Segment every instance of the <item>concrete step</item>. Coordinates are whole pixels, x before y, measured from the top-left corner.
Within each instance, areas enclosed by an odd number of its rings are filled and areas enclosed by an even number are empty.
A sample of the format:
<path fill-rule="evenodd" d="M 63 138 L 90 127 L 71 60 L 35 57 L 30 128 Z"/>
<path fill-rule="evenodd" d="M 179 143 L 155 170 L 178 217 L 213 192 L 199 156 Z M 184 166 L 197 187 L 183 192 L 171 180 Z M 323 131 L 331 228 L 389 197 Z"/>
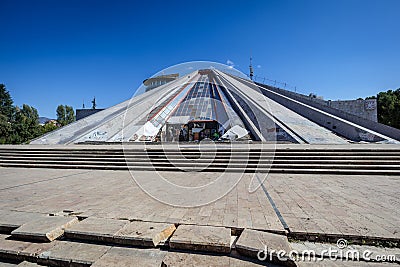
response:
<path fill-rule="evenodd" d="M 86 161 L 66 160 L 68 161 L 48 160 L 32 160 L 28 161 L 24 159 L 20 159 L 16 160 L 1 160 L 0 165 L 12 163 L 19 163 L 33 166 L 38 164 L 59 165 L 74 165 L 87 166 L 91 165 L 100 166 L 113 166 L 146 167 L 146 166 L 158 168 L 159 167 L 203 168 L 239 169 L 247 168 L 251 169 L 252 168 L 256 169 L 259 168 L 264 169 L 268 168 L 297 169 L 306 169 L 310 168 L 321 169 L 327 168 L 336 169 L 352 169 L 375 170 L 400 170 L 400 164 L 371 164 L 371 162 L 364 164 L 360 164 L 357 162 L 348 162 L 347 164 L 343 164 L 343 162 L 327 162 L 319 163 L 312 161 L 295 162 L 291 161 L 289 162 L 285 161 L 279 162 L 272 161 L 256 162 L 222 162 L 224 163 L 216 162 L 199 162 L 196 160 L 192 162 L 184 161 L 167 161 L 163 162 L 143 161 L 138 162 L 134 161 Z"/>
<path fill-rule="evenodd" d="M 383 170 L 377 169 L 365 170 L 357 168 L 351 169 L 332 169 L 328 166 L 324 169 L 313 169 L 309 168 L 299 169 L 300 168 L 285 169 L 273 167 L 269 169 L 255 168 L 251 168 L 241 169 L 209 167 L 204 169 L 194 167 L 192 168 L 180 169 L 176 167 L 166 166 L 159 167 L 147 166 L 136 166 L 131 170 L 138 171 L 190 171 L 213 172 L 233 172 L 256 173 L 254 172 L 263 173 L 282 173 L 315 174 L 326 174 L 359 175 L 400 175 L 400 170 Z M 62 169 L 78 169 L 101 170 L 128 170 L 128 166 L 102 165 L 66 165 L 44 164 L 37 163 L 35 164 L 9 163 L 0 163 L 0 167 L 10 167 L 33 168 Z"/>
<path fill-rule="evenodd" d="M 217 158 L 215 157 L 224 158 L 246 158 L 250 157 L 254 158 L 273 157 L 292 158 L 302 156 L 300 157 L 315 158 L 334 158 L 343 157 L 350 158 L 354 157 L 359 158 L 400 158 L 400 154 L 391 154 L 387 155 L 383 152 L 367 153 L 351 153 L 353 154 L 339 152 L 335 153 L 275 153 L 271 152 L 265 153 L 234 153 L 236 152 L 228 153 L 195 153 L 189 154 L 177 152 L 173 153 L 165 153 L 153 154 L 149 153 L 137 154 L 114 154 L 110 153 L 106 154 L 98 154 L 94 151 L 92 154 L 70 153 L 66 154 L 62 153 L 28 153 L 30 152 L 22 153 L 0 153 L 1 157 L 65 157 L 92 158 L 140 158 L 144 157 L 155 158 L 172 158 L 176 157 L 197 158 Z"/>
<path fill-rule="evenodd" d="M 365 152 L 352 153 L 338 152 L 324 152 L 302 153 L 298 153 L 282 152 L 278 151 L 274 152 L 265 152 L 261 153 L 247 152 L 236 152 L 222 153 L 218 152 L 186 153 L 182 153 L 178 151 L 167 153 L 108 153 L 103 154 L 96 151 L 89 154 L 87 153 L 52 153 L 48 152 L 32 153 L 28 151 L 23 153 L 18 153 L 8 152 L 0 153 L 1 156 L 26 156 L 28 155 L 33 157 L 36 156 L 64 156 L 93 157 L 117 157 L 115 158 L 124 157 L 140 157 L 144 156 L 153 157 L 177 156 L 194 157 L 203 157 L 208 156 L 213 157 L 217 156 L 222 157 L 232 157 L 236 156 L 241 157 L 247 157 L 251 156 L 255 157 L 264 156 L 299 156 L 314 157 L 319 156 L 323 157 L 330 156 L 354 156 L 361 157 L 359 156 L 374 157 L 381 157 L 385 156 L 392 157 L 399 157 L 400 153 L 388 153 L 383 151 Z"/>
<path fill-rule="evenodd" d="M 148 162 L 157 163 L 184 163 L 193 162 L 201 164 L 202 163 L 211 163 L 215 164 L 220 163 L 228 164 L 241 163 L 245 162 L 251 164 L 268 164 L 272 162 L 274 164 L 321 164 L 319 165 L 328 164 L 344 164 L 351 165 L 349 164 L 366 165 L 398 165 L 400 162 L 400 158 L 392 159 L 359 159 L 355 158 L 347 159 L 340 158 L 330 159 L 315 159 L 301 158 L 295 157 L 287 160 L 272 157 L 270 158 L 245 158 L 241 159 L 233 158 L 224 159 L 218 158 L 209 158 L 211 159 L 204 158 L 194 159 L 177 157 L 173 158 L 168 157 L 164 158 L 110 158 L 110 157 L 101 159 L 97 158 L 58 157 L 32 157 L 28 156 L 22 157 L 23 156 L 16 157 L 0 156 L 0 162 L 37 162 L 46 162 L 50 161 L 59 162 L 77 162 L 96 163 L 101 162 L 105 164 L 113 164 L 122 165 L 127 162 L 134 163 L 132 162 L 144 163 Z"/>
<path fill-rule="evenodd" d="M 158 148 L 146 149 L 131 149 L 125 150 L 117 148 L 109 149 L 70 147 L 65 149 L 27 148 L 16 149 L 0 148 L 0 166 L 7 167 L 48 168 L 73 169 L 124 170 L 129 168 L 140 171 L 154 170 L 163 171 L 194 171 L 217 172 L 242 172 L 307 173 L 332 174 L 365 174 L 398 175 L 400 171 L 400 149 L 348 148 L 333 149 L 322 147 L 318 148 L 292 149 L 249 149 L 218 149 L 214 151 L 208 149 L 200 151 L 195 148 L 184 148 L 180 150 L 170 148 L 165 150 Z"/>
<path fill-rule="evenodd" d="M 103 155 L 145 155 L 175 154 L 177 153 L 190 155 L 195 154 L 205 154 L 209 153 L 213 154 L 216 153 L 221 155 L 228 154 L 261 154 L 266 153 L 299 155 L 302 154 L 312 155 L 314 154 L 318 155 L 323 154 L 339 154 L 369 155 L 369 154 L 373 155 L 377 153 L 387 155 L 400 155 L 400 151 L 396 150 L 384 150 L 380 149 L 372 150 L 334 150 L 324 149 L 302 150 L 281 149 L 261 150 L 260 151 L 243 149 L 239 150 L 231 149 L 233 150 L 175 150 L 162 150 L 158 151 L 148 150 L 137 150 L 133 151 L 125 150 L 117 150 L 103 151 L 95 149 L 91 150 L 68 149 L 64 150 L 55 150 L 51 149 L 45 150 L 31 150 L 29 149 L 25 150 L 7 149 L 9 150 L 0 149 L 0 154 L 39 154 L 77 154 L 94 155 L 92 154 Z"/>

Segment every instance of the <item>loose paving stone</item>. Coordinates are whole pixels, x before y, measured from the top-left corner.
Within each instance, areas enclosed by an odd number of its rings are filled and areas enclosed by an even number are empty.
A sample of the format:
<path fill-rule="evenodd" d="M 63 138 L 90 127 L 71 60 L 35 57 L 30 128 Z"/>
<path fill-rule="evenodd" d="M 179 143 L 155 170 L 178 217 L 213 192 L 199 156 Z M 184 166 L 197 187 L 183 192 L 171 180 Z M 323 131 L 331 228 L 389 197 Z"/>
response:
<path fill-rule="evenodd" d="M 102 267 L 117 266 L 121 267 L 134 266 L 150 267 L 157 266 L 161 266 L 163 259 L 167 252 L 156 249 L 141 249 L 131 248 L 113 247 L 109 250 L 99 259 L 91 266 L 96 267 Z"/>
<path fill-rule="evenodd" d="M 45 216 L 44 214 L 28 212 L 13 211 L 7 210 L 0 210 L 0 233 L 4 233 L 7 234 L 11 233 L 11 232 L 27 222 L 34 221 Z"/>
<path fill-rule="evenodd" d="M 172 235 L 176 228 L 174 224 L 162 223 L 148 222 L 138 221 L 134 221 L 128 224 L 127 224 L 114 235 L 114 242 L 121 244 L 139 246 L 151 247 L 155 247 L 161 243 L 163 243 Z"/>
<path fill-rule="evenodd" d="M 130 222 L 127 220 L 107 219 L 103 218 L 90 217 L 76 224 L 65 230 L 65 238 L 84 240 L 92 241 L 113 242 L 113 237 L 115 233 L 116 233 L 127 224 Z"/>
<path fill-rule="evenodd" d="M 216 255 L 200 254 L 177 252 L 168 252 L 166 256 L 164 257 L 163 262 L 163 267 L 175 267 L 198 266 L 219 266 L 242 267 L 251 267 L 260 266 L 260 264 L 256 262 L 252 262 L 251 260 L 240 259 L 226 256 Z M 273 264 L 266 265 L 271 267 L 276 266 Z"/>
<path fill-rule="evenodd" d="M 278 251 L 284 251 L 285 253 L 289 253 L 291 249 L 288 240 L 286 236 L 265 232 L 258 231 L 249 229 L 245 229 L 239 237 L 237 241 L 235 246 L 238 253 L 242 255 L 254 258 L 262 257 L 260 259 L 275 262 L 289 266 L 295 266 L 294 262 L 288 259 L 281 260 L 277 256 Z"/>
<path fill-rule="evenodd" d="M 192 225 L 180 225 L 172 236 L 169 243 L 171 248 L 176 249 L 205 251 L 225 253 L 230 253 L 230 248 L 231 230 L 227 228 L 221 227 L 202 226 Z"/>
<path fill-rule="evenodd" d="M 0 235 L 0 257 L 15 260 L 20 260 L 33 259 L 37 257 L 41 253 L 53 247 L 56 243 L 56 241 L 49 243 L 35 243 L 26 241 L 16 240 L 10 239 L 11 236 L 7 235 Z"/>
<path fill-rule="evenodd" d="M 74 217 L 46 216 L 34 221 L 31 221 L 23 225 L 15 230 L 10 234 L 14 237 L 26 240 L 35 240 L 47 242 L 52 241 L 64 234 L 64 229 L 74 224 L 78 223 L 78 218 Z"/>
<path fill-rule="evenodd" d="M 110 249 L 110 246 L 92 244 L 73 242 L 59 241 L 54 247 L 40 254 L 38 259 L 38 263 L 46 265 L 67 266 L 74 265 L 89 266 L 97 260 L 105 253 Z"/>

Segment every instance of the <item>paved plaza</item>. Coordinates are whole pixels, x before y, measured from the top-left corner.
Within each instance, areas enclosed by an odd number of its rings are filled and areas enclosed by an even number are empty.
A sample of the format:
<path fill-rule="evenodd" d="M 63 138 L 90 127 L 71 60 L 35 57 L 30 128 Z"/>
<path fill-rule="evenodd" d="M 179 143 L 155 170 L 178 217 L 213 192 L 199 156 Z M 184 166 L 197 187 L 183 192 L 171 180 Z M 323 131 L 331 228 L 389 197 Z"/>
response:
<path fill-rule="evenodd" d="M 4 168 L 0 170 L 2 179 L 0 201 L 0 210 L 9 210 L 53 214 L 65 211 L 71 211 L 78 216 L 149 221 L 218 226 L 257 229 L 272 232 L 284 233 L 285 229 L 271 203 L 275 204 L 290 232 L 322 235 L 327 234 L 345 235 L 365 237 L 378 237 L 389 239 L 400 240 L 400 202 L 398 198 L 398 189 L 400 185 L 400 177 L 384 176 L 357 176 L 278 174 L 269 174 L 264 184 L 265 192 L 262 187 L 253 193 L 248 193 L 248 187 L 252 174 L 246 174 L 236 187 L 225 196 L 213 203 L 196 208 L 184 208 L 174 207 L 161 203 L 149 196 L 138 187 L 128 171 L 65 170 Z M 201 173 L 167 172 L 164 176 L 174 178 L 173 182 L 181 184 L 199 184 L 201 180 L 208 182 L 213 176 L 218 177 L 218 173 Z"/>
<path fill-rule="evenodd" d="M 400 177 L 395 176 L 284 174 L 270 173 L 262 185 L 252 194 L 248 189 L 253 174 L 246 174 L 230 192 L 215 202 L 200 207 L 188 208 L 174 207 L 160 202 L 143 192 L 132 177 L 129 171 L 36 169 L 32 168 L 0 168 L 1 183 L 0 206 L 0 224 L 4 227 L 14 223 L 16 227 L 38 217 L 51 215 L 58 216 L 77 216 L 82 221 L 71 226 L 71 232 L 79 237 L 79 225 L 90 219 L 109 220 L 81 228 L 94 232 L 94 236 L 108 231 L 112 236 L 128 222 L 142 221 L 149 223 L 160 223 L 177 226 L 176 235 L 170 238 L 170 248 L 174 247 L 174 240 L 188 240 L 175 242 L 180 250 L 185 250 L 185 244 L 199 238 L 198 242 L 210 245 L 205 251 L 225 253 L 230 250 L 231 234 L 233 239 L 241 234 L 243 230 L 254 230 L 258 233 L 271 233 L 282 237 L 288 236 L 290 242 L 335 242 L 339 238 L 344 238 L 355 243 L 362 242 L 372 245 L 379 244 L 398 244 L 400 237 L 400 202 L 398 198 L 398 188 L 400 188 Z M 208 183 L 217 177 L 220 173 L 206 173 L 166 172 L 161 174 L 172 182 L 184 186 Z M 186 245 L 186 253 L 163 252 L 155 258 L 162 260 L 167 255 L 166 262 L 177 261 L 171 255 L 180 255 L 186 259 L 197 248 Z M 213 235 L 224 240 L 220 245 L 212 245 L 210 239 Z M 246 234 L 247 241 L 258 246 L 258 237 Z M 228 233 L 210 231 L 207 226 L 211 229 L 228 229 Z M 220 256 L 218 260 L 226 263 L 233 259 Z M 110 258 L 115 253 L 124 255 L 123 247 L 119 251 L 112 251 Z M 194 226 L 206 226 L 204 230 L 191 230 Z M 84 231 L 80 238 L 90 240 L 89 235 Z M 248 260 L 236 259 L 247 264 L 257 264 Z M 201 261 L 203 256 L 192 256 L 201 258 L 191 259 Z M 93 264 L 100 256 L 88 262 Z M 189 233 L 185 233 L 185 224 L 189 229 Z M 29 232 L 29 223 L 24 230 Z M 5 248 L 1 241 L 0 250 Z M 66 228 L 67 235 L 73 236 Z M 394 247 L 395 253 L 400 251 Z M 211 255 L 204 258 L 216 257 Z M 227 238 L 221 237 L 228 234 Z"/>

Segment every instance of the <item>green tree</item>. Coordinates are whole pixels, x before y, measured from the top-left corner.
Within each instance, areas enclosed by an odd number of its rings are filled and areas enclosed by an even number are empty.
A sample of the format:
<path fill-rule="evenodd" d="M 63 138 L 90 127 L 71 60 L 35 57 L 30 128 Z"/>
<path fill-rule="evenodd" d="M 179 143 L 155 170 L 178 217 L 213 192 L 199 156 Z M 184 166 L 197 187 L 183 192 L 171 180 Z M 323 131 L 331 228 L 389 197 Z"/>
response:
<path fill-rule="evenodd" d="M 75 121 L 75 114 L 74 110 L 71 106 L 65 105 L 59 105 L 56 110 L 57 116 L 57 121 L 62 125 L 60 126 L 64 126 L 74 121 Z"/>
<path fill-rule="evenodd" d="M 6 116 L 0 113 L 0 144 L 4 144 L 9 143 L 11 142 L 10 137 L 11 139 L 12 129 L 11 124 L 8 120 Z"/>
<path fill-rule="evenodd" d="M 58 129 L 57 125 L 56 125 L 52 123 L 47 123 L 45 124 L 40 127 L 41 129 L 41 133 L 42 135 L 55 130 Z"/>
<path fill-rule="evenodd" d="M 13 105 L 13 101 L 11 97 L 9 92 L 7 91 L 5 86 L 4 84 L 0 84 L 0 113 L 7 117 L 7 122 L 8 120 L 9 122 L 13 119 L 14 111 L 15 113 L 15 108 Z"/>
<path fill-rule="evenodd" d="M 66 115 L 66 120 L 67 124 L 71 123 L 75 121 L 75 113 L 73 107 L 71 106 L 66 105 L 65 107 Z"/>
<path fill-rule="evenodd" d="M 15 111 L 15 107 L 13 105 L 13 101 L 11 97 L 9 92 L 6 90 L 6 86 L 4 84 L 0 84 L 0 144 L 10 143 L 12 138 L 13 129 L 12 128 L 12 122 L 14 118 Z"/>
<path fill-rule="evenodd" d="M 66 119 L 65 121 L 66 115 L 65 106 L 63 105 L 59 105 L 56 110 L 57 118 L 58 123 L 63 126 L 66 125 Z"/>
<path fill-rule="evenodd" d="M 13 134 L 11 142 L 17 144 L 27 142 L 41 135 L 39 123 L 39 117 L 38 113 L 36 109 L 28 105 L 24 104 L 22 109 L 16 108 L 15 121 L 12 125 L 13 130 Z"/>
<path fill-rule="evenodd" d="M 400 130 L 400 88 L 396 90 L 389 90 L 385 92 L 381 92 L 377 95 L 378 117 L 378 122 L 394 127 L 399 128 Z"/>

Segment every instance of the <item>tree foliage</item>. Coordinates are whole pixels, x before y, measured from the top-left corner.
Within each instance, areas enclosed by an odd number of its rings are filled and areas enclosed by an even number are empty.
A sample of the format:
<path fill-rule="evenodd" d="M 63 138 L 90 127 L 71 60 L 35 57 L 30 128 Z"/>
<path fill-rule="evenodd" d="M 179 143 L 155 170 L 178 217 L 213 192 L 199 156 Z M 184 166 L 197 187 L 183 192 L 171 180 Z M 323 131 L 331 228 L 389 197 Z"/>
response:
<path fill-rule="evenodd" d="M 13 101 L 11 97 L 9 92 L 7 91 L 5 86 L 4 84 L 0 84 L 0 114 L 4 115 L 9 123 L 12 119 L 15 111 L 15 107 L 13 105 Z"/>
<path fill-rule="evenodd" d="M 396 90 L 389 90 L 385 92 L 381 92 L 377 95 L 378 117 L 378 122 L 400 129 L 400 88 Z"/>
<path fill-rule="evenodd" d="M 10 142 L 10 137 L 12 133 L 12 128 L 11 124 L 8 120 L 6 116 L 0 113 L 0 144 L 5 144 Z"/>
<path fill-rule="evenodd" d="M 62 126 L 66 125 L 66 120 L 65 122 L 66 115 L 65 106 L 63 105 L 59 105 L 56 110 L 57 118 L 58 124 L 59 122 Z"/>
<path fill-rule="evenodd" d="M 0 84 L 0 144 L 10 143 L 13 130 L 12 126 L 12 122 L 14 117 L 15 112 L 15 108 L 13 105 L 13 101 L 11 97 L 4 84 Z"/>
<path fill-rule="evenodd" d="M 0 144 L 17 144 L 26 143 L 39 136 L 58 128 L 58 126 L 52 123 L 47 123 L 44 125 L 39 125 L 39 118 L 38 111 L 33 107 L 25 104 L 20 108 L 13 105 L 13 101 L 10 94 L 6 89 L 5 84 L 0 84 Z M 61 115 L 63 126 L 75 120 L 74 109 L 70 106 L 61 106 L 61 108 L 57 108 L 57 116 Z"/>
<path fill-rule="evenodd" d="M 61 124 L 59 125 L 64 126 L 75 121 L 75 114 L 74 110 L 71 106 L 65 105 L 59 105 L 56 110 L 57 116 L 57 121 Z"/>
<path fill-rule="evenodd" d="M 71 123 L 75 121 L 75 113 L 73 107 L 71 106 L 66 105 L 65 107 L 66 113 L 66 120 L 67 124 Z"/>
<path fill-rule="evenodd" d="M 42 126 L 41 127 L 41 133 L 42 135 L 49 132 L 53 131 L 59 128 L 56 124 L 51 123 L 47 123 Z"/>
<path fill-rule="evenodd" d="M 15 120 L 13 124 L 13 143 L 23 143 L 28 141 L 41 135 L 41 131 L 39 123 L 39 116 L 37 110 L 29 105 L 23 104 L 22 109 L 18 108 L 16 109 Z"/>

